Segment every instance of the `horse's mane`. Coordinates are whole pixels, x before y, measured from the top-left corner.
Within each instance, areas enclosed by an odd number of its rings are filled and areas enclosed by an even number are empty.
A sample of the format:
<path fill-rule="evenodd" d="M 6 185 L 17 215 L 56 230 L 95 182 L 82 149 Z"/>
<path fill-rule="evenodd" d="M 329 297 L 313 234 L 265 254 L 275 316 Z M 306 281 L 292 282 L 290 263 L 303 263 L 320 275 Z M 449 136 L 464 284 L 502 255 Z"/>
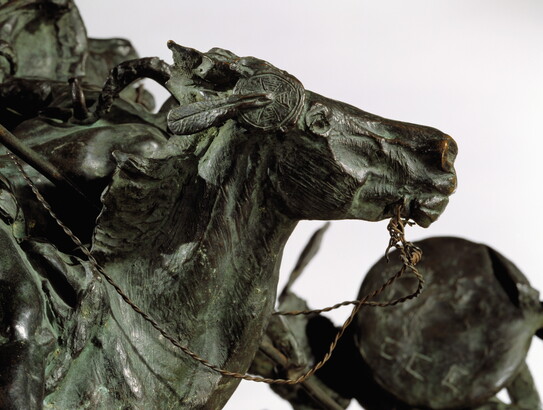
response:
<path fill-rule="evenodd" d="M 168 245 L 173 239 L 164 232 L 172 232 L 179 223 L 189 223 L 191 209 L 182 209 L 181 199 L 187 196 L 197 197 L 202 194 L 202 187 L 196 189 L 201 192 L 193 192 L 195 185 L 206 185 L 207 189 L 218 183 L 216 174 L 223 174 L 225 165 L 218 159 L 225 145 L 215 141 L 219 135 L 226 136 L 226 144 L 230 144 L 235 137 L 234 125 L 230 122 L 219 128 L 213 127 L 199 133 L 187 136 L 172 136 L 166 145 L 151 157 L 145 157 L 117 151 L 113 153 L 117 166 L 110 182 L 101 197 L 103 208 L 98 218 L 93 237 L 93 252 L 105 255 L 126 255 L 138 251 L 143 245 L 157 249 Z"/>

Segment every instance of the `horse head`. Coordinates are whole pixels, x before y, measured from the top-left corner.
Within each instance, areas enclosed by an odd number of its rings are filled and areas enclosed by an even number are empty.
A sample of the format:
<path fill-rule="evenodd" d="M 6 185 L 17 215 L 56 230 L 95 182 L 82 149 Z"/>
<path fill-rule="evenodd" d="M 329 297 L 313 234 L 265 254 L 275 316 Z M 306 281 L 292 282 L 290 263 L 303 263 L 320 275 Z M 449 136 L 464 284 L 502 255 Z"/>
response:
<path fill-rule="evenodd" d="M 216 48 L 204 53 L 169 42 L 175 61 L 171 66 L 155 58 L 126 61 L 113 69 L 99 97 L 97 90 L 86 89 L 87 101 L 98 101 L 95 111 L 88 110 L 79 82 L 71 82 L 71 105 L 67 85 L 58 84 L 59 96 L 40 100 L 42 116 L 25 119 L 13 131 L 79 184 L 81 191 L 91 197 L 101 196 L 101 214 L 75 215 L 84 223 L 93 256 L 143 311 L 149 312 L 184 344 L 212 363 L 233 371 L 245 373 L 259 344 L 274 305 L 281 252 L 297 221 L 304 219 L 361 219 L 375 221 L 390 217 L 397 205 L 421 226 L 428 226 L 440 215 L 456 185 L 453 163 L 457 149 L 453 139 L 432 128 L 388 120 L 306 90 L 295 77 L 258 58 L 237 56 L 226 50 Z M 191 408 L 221 408 L 238 383 L 215 374 L 168 344 L 115 293 L 105 291 L 104 283 L 95 285 L 99 295 L 93 299 L 84 293 L 74 306 L 73 321 L 63 332 L 78 342 L 66 347 L 57 369 L 44 376 L 48 386 L 47 401 L 71 409 L 84 396 L 103 407 L 164 405 Z M 154 78 L 173 94 L 156 115 L 134 100 L 116 98 L 121 90 L 140 77 Z M 33 219 L 38 211 L 19 176 L 12 177 L 22 206 Z M 83 310 L 85 300 L 100 301 L 94 319 L 87 319 Z M 58 204 L 66 204 L 64 192 L 51 190 L 50 198 L 58 192 Z M 46 227 L 39 232 L 53 243 L 53 230 Z M 65 369 L 77 367 L 77 380 Z M 6 164 L 4 172 L 16 176 Z M 21 88 L 28 80 L 14 82 Z M 108 391 L 103 398 L 97 391 Z"/>
<path fill-rule="evenodd" d="M 296 219 L 361 219 L 375 221 L 390 217 L 395 206 L 399 204 L 403 205 L 405 217 L 410 217 L 423 227 L 430 225 L 443 211 L 456 186 L 456 179 L 453 163 L 457 153 L 456 143 L 447 135 L 433 128 L 386 119 L 363 111 L 348 104 L 333 100 L 304 89 L 296 78 L 264 61 L 251 57 L 240 58 L 228 51 L 216 48 L 205 54 L 169 42 L 175 61 L 168 87 L 182 105 L 168 113 L 168 122 L 171 132 L 178 134 L 190 134 L 221 123 L 232 116 L 256 138 L 273 140 L 273 160 L 269 165 L 268 176 L 279 199 L 278 204 L 286 214 Z"/>

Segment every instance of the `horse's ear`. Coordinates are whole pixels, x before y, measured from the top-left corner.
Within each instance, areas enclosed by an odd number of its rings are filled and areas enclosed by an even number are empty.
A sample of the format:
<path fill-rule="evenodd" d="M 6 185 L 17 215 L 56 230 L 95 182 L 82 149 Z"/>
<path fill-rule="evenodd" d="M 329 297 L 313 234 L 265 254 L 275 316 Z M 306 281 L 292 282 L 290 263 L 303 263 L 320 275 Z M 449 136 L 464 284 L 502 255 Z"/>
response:
<path fill-rule="evenodd" d="M 331 112 L 330 112 L 329 108 L 320 103 L 316 103 L 309 108 L 305 115 L 305 122 L 310 131 L 315 134 L 323 136 L 327 134 L 331 128 L 330 121 Z"/>
<path fill-rule="evenodd" d="M 167 44 L 168 47 L 172 52 L 174 63 L 177 67 L 183 70 L 189 71 L 201 64 L 204 54 L 192 48 L 182 46 L 178 44 L 171 40 L 169 40 Z"/>
<path fill-rule="evenodd" d="M 224 122 L 228 119 L 237 116 L 244 110 L 260 108 L 270 103 L 270 99 L 264 94 L 249 94 L 245 95 L 232 95 L 228 97 L 197 102 L 172 109 L 167 116 L 167 120 L 168 126 L 171 132 L 177 135 L 184 135 L 193 134 Z"/>

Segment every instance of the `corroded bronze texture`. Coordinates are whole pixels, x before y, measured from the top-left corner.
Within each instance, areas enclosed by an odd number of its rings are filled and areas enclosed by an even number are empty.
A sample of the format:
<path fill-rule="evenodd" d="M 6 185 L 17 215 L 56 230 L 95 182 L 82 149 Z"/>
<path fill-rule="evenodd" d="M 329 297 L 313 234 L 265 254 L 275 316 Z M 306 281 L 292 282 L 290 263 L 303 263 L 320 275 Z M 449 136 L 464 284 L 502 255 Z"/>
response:
<path fill-rule="evenodd" d="M 417 243 L 425 251 L 419 269 L 426 279 L 426 291 L 418 298 L 395 307 L 376 309 L 368 309 L 359 315 L 356 331 L 356 342 L 360 353 L 370 367 L 375 378 L 384 388 L 411 406 L 441 409 L 475 407 L 484 403 L 504 387 L 508 387 L 520 372 L 526 372 L 524 361 L 533 336 L 543 325 L 543 309 L 539 301 L 539 296 L 516 266 L 492 248 L 457 238 L 433 238 Z M 359 293 L 364 294 L 394 273 L 397 263 L 389 263 L 383 258 L 369 271 Z M 393 288 L 384 292 L 377 299 L 388 300 L 409 291 L 417 285 L 412 277 L 406 276 L 398 281 Z M 538 394 L 527 390 L 522 395 L 525 400 Z M 529 408 L 539 408 L 537 399 Z"/>
<path fill-rule="evenodd" d="M 171 65 L 154 58 L 138 59 L 128 42 L 119 39 L 89 40 L 72 1 L 13 1 L 0 6 L 0 22 L 11 21 L 0 30 L 0 112 L 3 126 L 30 150 L 26 160 L 41 158 L 54 166 L 83 195 L 79 195 L 27 166 L 28 173 L 63 222 L 68 225 L 127 294 L 184 345 L 216 365 L 238 372 L 246 372 L 256 351 L 273 308 L 281 251 L 298 220 L 355 218 L 374 221 L 387 218 L 398 204 L 404 205 L 406 215 L 426 227 L 442 213 L 456 184 L 453 163 L 457 147 L 452 139 L 436 129 L 388 120 L 304 89 L 293 76 L 253 56 L 242 58 L 219 48 L 204 53 L 169 42 L 175 62 Z M 2 305 L 0 351 L 3 362 L 0 391 L 2 405 L 23 408 L 154 408 L 221 408 L 239 383 L 206 369 L 165 341 L 105 284 L 35 198 L 7 155 L 0 157 L 1 186 L 0 296 Z M 152 97 L 130 83 L 142 77 L 154 78 L 173 94 L 157 113 L 151 112 Z M 40 44 L 40 54 L 27 44 Z"/>

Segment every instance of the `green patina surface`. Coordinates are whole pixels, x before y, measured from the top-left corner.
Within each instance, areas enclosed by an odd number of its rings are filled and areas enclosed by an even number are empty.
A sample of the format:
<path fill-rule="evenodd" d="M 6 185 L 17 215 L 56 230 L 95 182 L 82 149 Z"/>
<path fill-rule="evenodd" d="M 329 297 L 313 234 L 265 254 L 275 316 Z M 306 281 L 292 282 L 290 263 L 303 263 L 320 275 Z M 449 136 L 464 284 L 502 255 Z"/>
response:
<path fill-rule="evenodd" d="M 278 268 L 285 243 L 299 219 L 360 219 L 375 221 L 390 217 L 395 206 L 403 203 L 406 215 L 426 227 L 442 213 L 456 184 L 453 163 L 457 151 L 453 140 L 436 129 L 388 120 L 306 90 L 295 77 L 255 57 L 240 57 L 220 48 L 204 53 L 169 42 L 175 63 L 169 65 L 155 58 L 139 59 L 127 40 L 89 40 L 73 1 L 14 1 L 0 3 L 0 117 L 5 128 L 57 169 L 83 196 L 25 165 L 25 169 L 63 222 L 70 227 L 124 291 L 181 343 L 219 367 L 246 373 L 260 344 L 275 302 Z M 1 346 L 0 404 L 17 408 L 172 408 L 215 409 L 223 406 L 239 382 L 205 368 L 167 342 L 105 283 L 80 251 L 46 213 L 3 150 L 0 158 L 2 238 L 0 250 Z M 166 87 L 173 97 L 155 114 L 151 95 L 130 85 L 141 77 L 150 77 Z"/>

